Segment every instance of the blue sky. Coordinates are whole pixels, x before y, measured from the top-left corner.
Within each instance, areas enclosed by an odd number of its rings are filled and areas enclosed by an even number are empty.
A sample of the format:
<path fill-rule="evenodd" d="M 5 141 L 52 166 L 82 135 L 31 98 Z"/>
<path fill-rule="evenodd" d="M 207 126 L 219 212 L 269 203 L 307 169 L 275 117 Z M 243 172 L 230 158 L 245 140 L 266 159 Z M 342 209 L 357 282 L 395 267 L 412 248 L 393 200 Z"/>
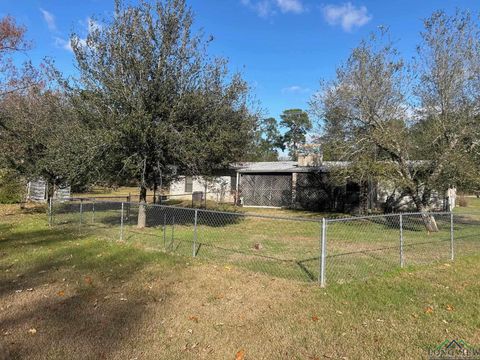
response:
<path fill-rule="evenodd" d="M 334 74 L 336 67 L 345 60 L 352 48 L 364 37 L 381 25 L 389 26 L 398 47 L 406 57 L 413 56 L 423 19 L 437 9 L 453 12 L 456 7 L 476 12 L 480 11 L 480 1 L 470 0 L 455 1 L 451 0 L 384 0 L 342 1 L 328 0 L 324 1 L 308 0 L 188 0 L 196 15 L 196 27 L 201 27 L 207 35 L 213 35 L 215 39 L 210 48 L 210 54 L 229 58 L 231 69 L 241 71 L 252 86 L 257 99 L 265 110 L 265 115 L 277 117 L 284 109 L 297 108 L 307 109 L 308 100 L 318 87 L 319 79 L 330 79 Z M 76 1 L 54 0 L 0 0 L 0 15 L 10 14 L 28 28 L 27 38 L 33 41 L 34 47 L 26 56 L 38 64 L 44 56 L 52 57 L 61 71 L 70 74 L 75 73 L 73 55 L 69 49 L 68 36 L 74 30 L 82 36 L 86 36 L 91 17 L 101 18 L 111 16 L 114 0 L 82 0 Z"/>

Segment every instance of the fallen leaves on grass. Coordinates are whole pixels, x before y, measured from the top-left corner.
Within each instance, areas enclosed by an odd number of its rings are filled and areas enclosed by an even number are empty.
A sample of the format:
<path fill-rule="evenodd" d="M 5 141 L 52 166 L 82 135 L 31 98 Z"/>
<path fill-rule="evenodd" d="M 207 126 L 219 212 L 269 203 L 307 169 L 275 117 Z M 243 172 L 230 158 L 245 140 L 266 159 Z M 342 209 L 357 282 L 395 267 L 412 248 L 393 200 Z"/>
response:
<path fill-rule="evenodd" d="M 427 306 L 424 310 L 425 313 L 428 314 L 432 314 L 434 312 L 433 307 L 429 306 Z"/>
<path fill-rule="evenodd" d="M 454 311 L 454 306 L 450 304 L 447 304 L 446 309 L 448 311 Z"/>
<path fill-rule="evenodd" d="M 197 323 L 199 322 L 199 320 L 197 316 L 191 316 L 190 315 L 189 320 L 194 322 Z"/>
<path fill-rule="evenodd" d="M 85 283 L 89 285 L 92 285 L 93 283 L 93 281 L 91 277 L 90 276 L 86 276 L 84 279 Z"/>
<path fill-rule="evenodd" d="M 65 296 L 65 291 L 63 290 L 61 290 L 57 292 L 57 296 L 61 297 Z"/>
<path fill-rule="evenodd" d="M 236 353 L 235 360 L 244 360 L 245 358 L 245 352 L 244 350 L 240 350 Z"/>
<path fill-rule="evenodd" d="M 312 321 L 316 321 L 315 322 L 319 320 L 319 317 L 317 315 L 313 315 L 312 317 Z"/>

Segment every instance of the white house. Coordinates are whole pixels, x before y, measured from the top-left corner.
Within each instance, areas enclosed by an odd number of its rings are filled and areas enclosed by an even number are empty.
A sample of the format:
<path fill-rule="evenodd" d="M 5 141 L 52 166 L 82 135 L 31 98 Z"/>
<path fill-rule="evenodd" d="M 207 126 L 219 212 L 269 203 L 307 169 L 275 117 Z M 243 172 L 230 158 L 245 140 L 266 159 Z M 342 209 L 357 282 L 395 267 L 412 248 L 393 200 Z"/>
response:
<path fill-rule="evenodd" d="M 170 184 L 169 193 L 179 199 L 191 199 L 192 194 L 196 192 L 201 192 L 206 195 L 207 200 L 212 200 L 218 202 L 227 202 L 232 203 L 235 201 L 236 179 L 236 175 L 220 175 L 218 176 L 209 177 L 201 176 L 181 176 L 175 181 Z"/>
<path fill-rule="evenodd" d="M 191 199 L 194 192 L 207 193 L 207 199 L 219 202 L 237 203 L 245 206 L 262 207 L 291 207 L 319 211 L 357 212 L 361 209 L 380 209 L 393 202 L 392 210 L 404 210 L 413 209 L 412 200 L 409 196 L 402 196 L 393 188 L 385 183 L 381 184 L 368 182 L 361 184 L 352 181 L 340 186 L 334 185 L 328 180 L 333 169 L 341 167 L 349 166 L 350 162 L 322 161 L 321 156 L 299 156 L 299 161 L 253 162 L 237 163 L 213 176 L 181 176 L 170 185 L 170 195 L 180 198 Z M 456 189 L 450 189 L 447 194 L 432 192 L 433 207 L 437 210 L 444 210 L 455 205 Z"/>

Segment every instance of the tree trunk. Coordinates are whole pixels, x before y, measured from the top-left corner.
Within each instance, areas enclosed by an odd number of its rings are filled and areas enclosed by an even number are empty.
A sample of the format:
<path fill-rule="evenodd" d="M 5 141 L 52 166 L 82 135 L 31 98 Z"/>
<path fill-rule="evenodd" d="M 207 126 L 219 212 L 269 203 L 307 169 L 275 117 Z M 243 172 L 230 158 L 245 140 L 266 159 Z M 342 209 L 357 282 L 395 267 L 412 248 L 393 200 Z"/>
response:
<path fill-rule="evenodd" d="M 140 201 L 138 215 L 137 228 L 141 229 L 145 228 L 146 224 L 146 200 L 147 190 L 146 188 L 143 184 L 140 188 L 140 192 L 139 201 Z"/>
<path fill-rule="evenodd" d="M 51 199 L 53 198 L 55 190 L 55 183 L 50 181 L 48 181 L 47 184 L 47 203 Z"/>
<path fill-rule="evenodd" d="M 421 215 L 424 222 L 426 228 L 428 232 L 437 232 L 439 231 L 438 226 L 436 222 L 435 217 L 431 214 L 425 212 Z"/>
<path fill-rule="evenodd" d="M 27 184 L 25 193 L 20 203 L 20 209 L 24 210 L 28 201 L 29 193 L 29 185 Z M 48 204 L 48 199 L 47 202 Z"/>
<path fill-rule="evenodd" d="M 359 183 L 360 188 L 359 211 L 360 215 L 364 215 L 368 213 L 368 182 L 364 181 L 363 181 Z"/>
<path fill-rule="evenodd" d="M 154 183 L 153 192 L 153 204 L 157 204 L 158 202 L 157 195 L 158 187 L 156 182 Z"/>
<path fill-rule="evenodd" d="M 208 184 L 208 180 L 206 180 L 205 185 L 205 190 L 204 197 L 205 195 L 204 202 L 204 208 L 207 209 L 207 196 Z"/>
<path fill-rule="evenodd" d="M 421 214 L 421 216 L 427 231 L 430 232 L 438 232 L 439 230 L 435 218 L 432 214 L 429 214 L 427 210 L 423 204 L 421 200 L 417 195 L 412 195 L 413 199 L 417 209 Z"/>

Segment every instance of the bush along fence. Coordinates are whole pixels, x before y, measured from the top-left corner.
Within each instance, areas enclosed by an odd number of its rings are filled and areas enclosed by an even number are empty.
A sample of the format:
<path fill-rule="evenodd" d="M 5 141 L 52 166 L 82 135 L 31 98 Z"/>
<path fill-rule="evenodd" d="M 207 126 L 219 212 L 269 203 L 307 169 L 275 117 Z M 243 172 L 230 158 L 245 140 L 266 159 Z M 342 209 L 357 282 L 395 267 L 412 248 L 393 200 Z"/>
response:
<path fill-rule="evenodd" d="M 73 226 L 84 232 L 90 232 L 106 239 L 117 240 L 148 249 L 159 250 L 231 265 L 272 276 L 303 281 L 317 282 L 322 286 L 345 283 L 357 280 L 366 280 L 407 266 L 431 263 L 437 261 L 452 261 L 458 256 L 480 252 L 480 214 L 433 213 L 429 214 L 411 213 L 339 218 L 311 218 L 283 217 L 248 214 L 240 212 L 226 212 L 170 206 L 119 202 L 73 201 L 51 202 L 49 206 L 49 221 L 52 226 Z M 146 219 L 145 226 L 139 229 L 137 222 L 140 207 L 144 207 Z"/>

